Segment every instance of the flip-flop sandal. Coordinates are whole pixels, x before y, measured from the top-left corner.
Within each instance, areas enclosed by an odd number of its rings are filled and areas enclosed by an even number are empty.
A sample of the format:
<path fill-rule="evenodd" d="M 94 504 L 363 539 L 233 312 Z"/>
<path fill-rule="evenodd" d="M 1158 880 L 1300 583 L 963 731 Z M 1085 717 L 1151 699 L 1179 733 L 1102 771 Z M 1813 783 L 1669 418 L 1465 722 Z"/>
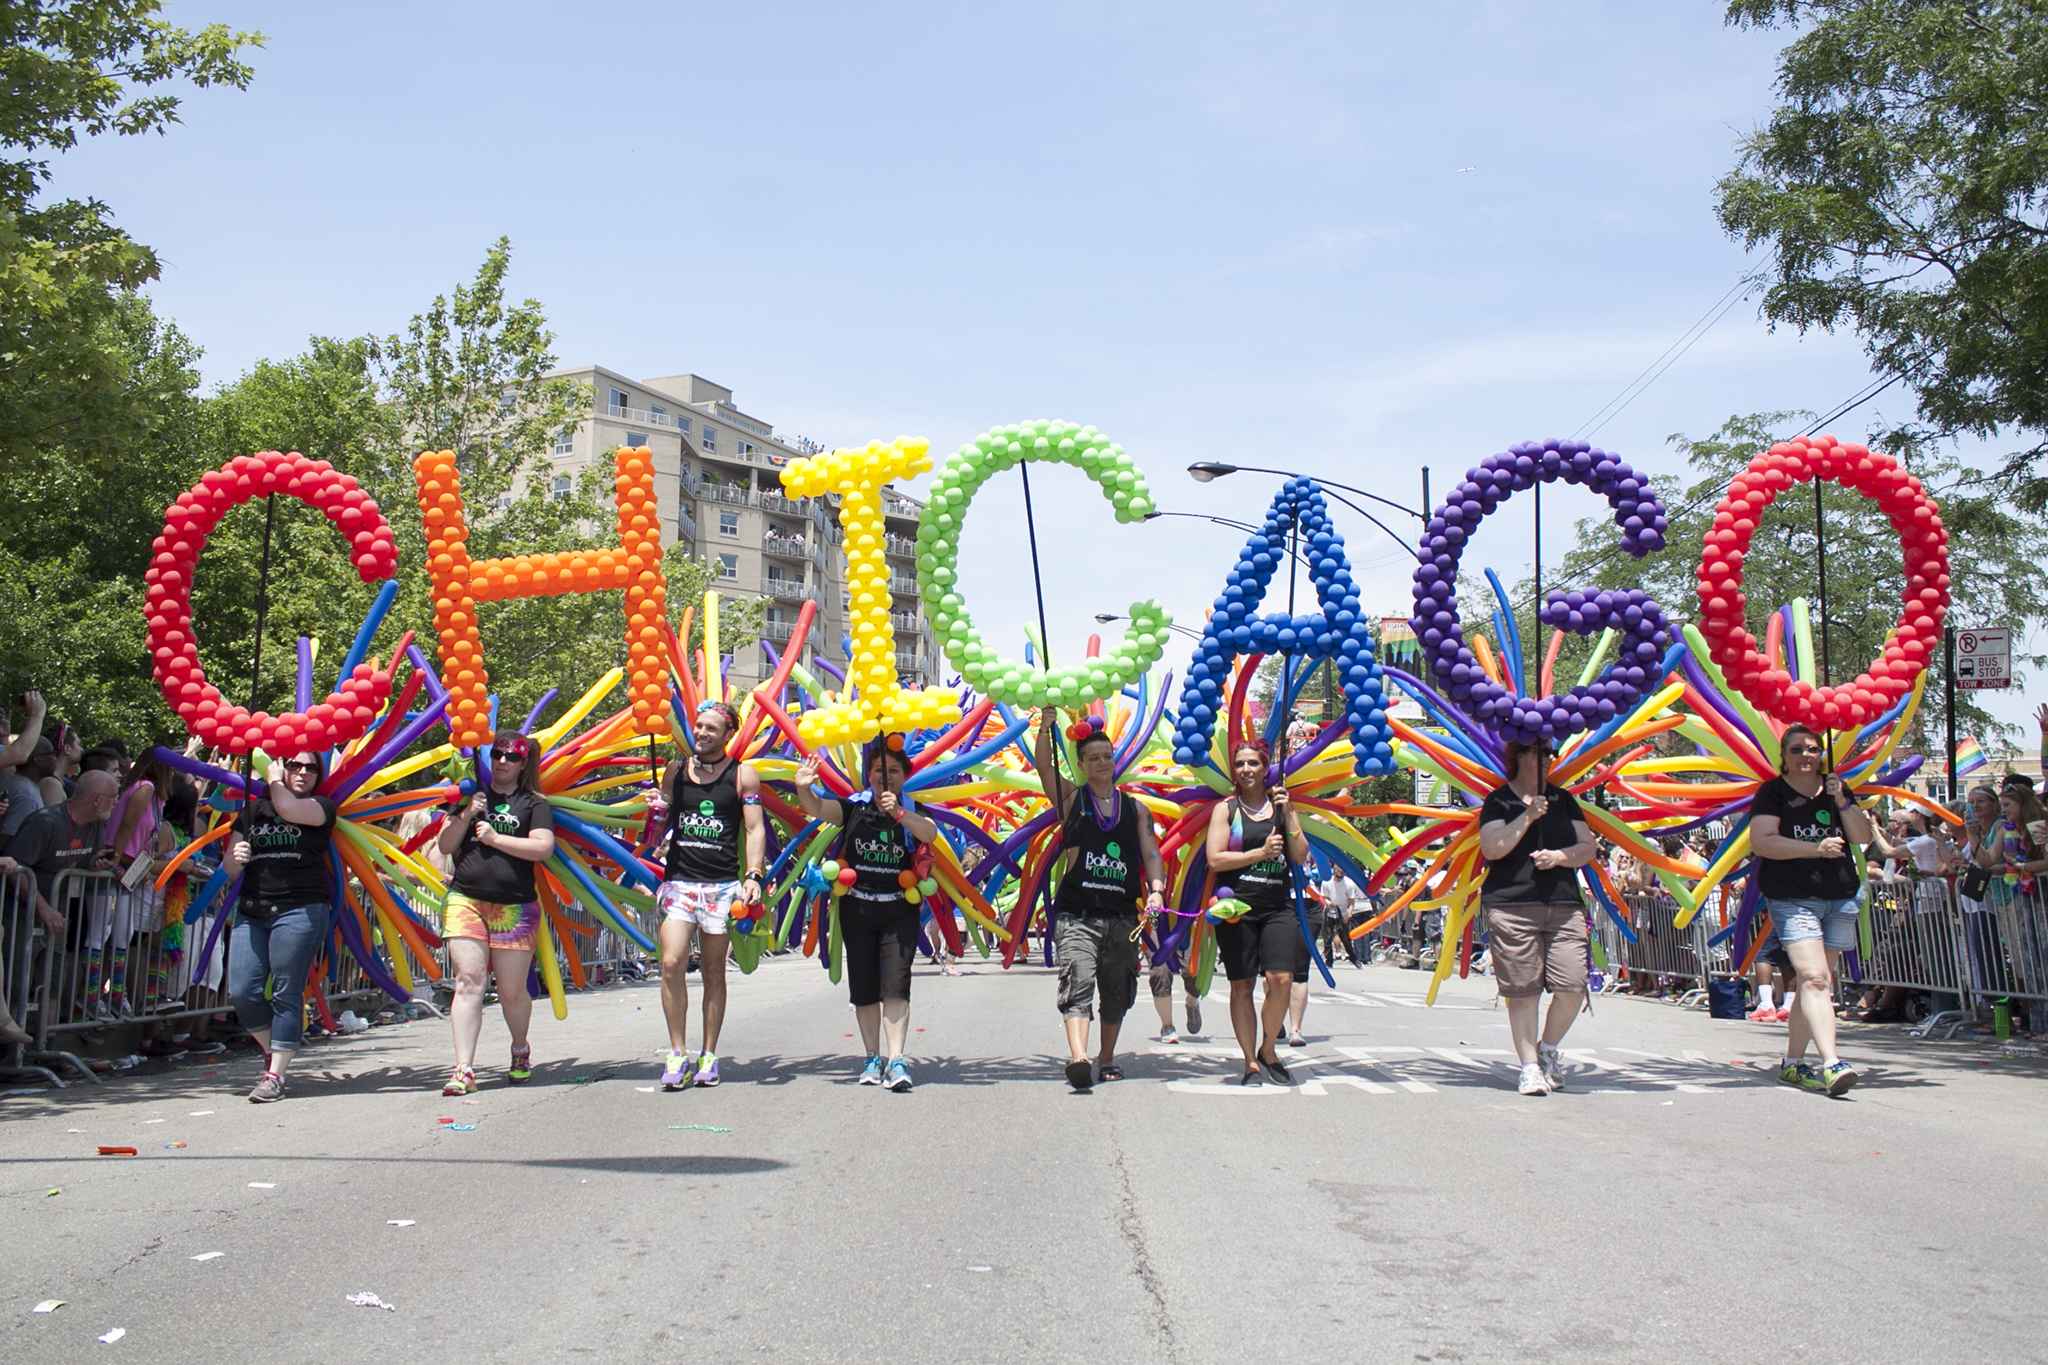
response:
<path fill-rule="evenodd" d="M 1094 1081 L 1092 1064 L 1086 1060 L 1069 1062 L 1065 1068 L 1065 1077 L 1070 1086 L 1077 1091 L 1087 1091 L 1091 1089 Z"/>
<path fill-rule="evenodd" d="M 1119 1065 L 1112 1064 L 1101 1067 L 1098 1076 L 1098 1080 L 1103 1083 L 1118 1081 L 1124 1078 L 1124 1072 Z"/>

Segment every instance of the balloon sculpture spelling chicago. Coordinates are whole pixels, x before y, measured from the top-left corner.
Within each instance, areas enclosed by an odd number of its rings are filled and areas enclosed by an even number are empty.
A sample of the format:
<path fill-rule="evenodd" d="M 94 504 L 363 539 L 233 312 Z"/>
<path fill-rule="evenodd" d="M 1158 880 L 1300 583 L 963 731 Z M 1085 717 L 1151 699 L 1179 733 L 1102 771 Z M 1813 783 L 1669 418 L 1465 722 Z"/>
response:
<path fill-rule="evenodd" d="M 1753 936 L 1758 901 L 1747 842 L 1747 801 L 1776 767 L 1778 733 L 1795 720 L 1830 732 L 1835 765 L 1857 795 L 1914 799 L 1896 785 L 1919 760 L 1894 761 L 1948 607 L 1947 532 L 1927 491 L 1891 457 L 1823 436 L 1775 445 L 1735 478 L 1716 511 L 1698 563 L 1698 623 L 1681 628 L 1640 590 L 1551 591 L 1538 610 L 1551 642 L 1534 668 L 1495 574 L 1492 643 L 1462 624 L 1457 583 L 1466 548 L 1486 517 L 1519 492 L 1562 480 L 1606 497 L 1624 550 L 1638 558 L 1665 550 L 1666 511 L 1640 471 L 1583 441 L 1527 442 L 1478 462 L 1433 511 L 1417 549 L 1411 621 L 1423 658 L 1416 673 L 1383 661 L 1342 539 L 1314 479 L 1288 478 L 1227 573 L 1177 695 L 1171 672 L 1155 678 L 1172 622 L 1157 601 L 1133 603 L 1124 640 L 1056 666 L 1042 637 L 1020 664 L 982 638 L 960 590 L 958 558 L 966 509 L 997 473 L 1034 461 L 1079 468 L 1129 523 L 1154 510 L 1150 488 L 1127 452 L 1092 427 L 1041 419 L 995 427 L 962 446 L 934 473 L 916 543 L 918 582 L 937 638 L 959 676 L 952 686 L 907 690 L 897 680 L 881 507 L 887 483 L 931 470 L 927 443 L 906 438 L 794 461 L 781 475 L 790 496 L 837 502 L 852 612 L 842 667 L 828 644 L 803 665 L 816 608 L 807 605 L 763 684 L 743 692 L 728 683 L 715 594 L 669 619 L 649 449 L 616 452 L 617 543 L 605 549 L 471 561 L 460 477 L 450 452 L 422 452 L 415 465 L 437 641 L 432 659 L 406 635 L 383 664 L 369 652 L 398 589 L 387 581 L 318 702 L 311 642 L 301 641 L 295 710 L 277 717 L 227 703 L 199 663 L 190 587 L 209 532 L 240 502 L 278 493 L 316 506 L 345 537 L 364 582 L 394 578 L 399 554 L 384 513 L 343 473 L 299 455 L 264 451 L 207 474 L 168 509 L 146 578 L 149 640 L 162 693 L 193 735 L 258 767 L 305 747 L 334 753 L 322 790 L 341 806 L 330 869 L 336 918 L 313 984 L 339 979 L 345 956 L 395 998 L 437 975 L 442 875 L 419 854 L 440 821 L 403 840 L 385 824 L 408 811 L 447 808 L 470 788 L 432 772 L 502 730 L 479 631 L 481 604 L 543 594 L 622 590 L 628 661 L 544 727 L 551 691 L 526 719 L 560 838 L 538 877 L 545 913 L 536 968 L 561 1014 L 564 984 L 587 979 L 577 941 L 608 932 L 646 951 L 661 831 L 647 811 L 657 744 L 687 738 L 699 702 L 726 699 L 743 717 L 729 748 L 762 774 L 772 863 L 764 902 L 734 922 L 736 960 L 750 971 L 763 951 L 801 945 L 839 971 L 834 917 L 851 872 L 833 855 L 838 831 L 805 818 L 791 786 L 799 760 L 818 754 L 821 782 L 840 797 L 859 787 L 859 746 L 892 735 L 911 765 L 905 795 L 941 827 L 930 862 L 902 875 L 932 943 L 1016 960 L 1034 930 L 1047 951 L 1059 821 L 1041 793 L 1027 738 L 1037 707 L 1065 710 L 1054 758 L 1072 768 L 1075 742 L 1103 732 L 1114 741 L 1115 783 L 1159 821 L 1169 912 L 1147 928 L 1157 960 L 1213 970 L 1213 924 L 1233 911 L 1206 866 L 1203 835 L 1213 804 L 1230 794 L 1228 746 L 1256 733 L 1281 742 L 1271 779 L 1288 786 L 1319 869 L 1337 865 L 1378 891 L 1402 868 L 1416 875 L 1362 935 L 1404 908 L 1445 910 L 1447 945 L 1431 987 L 1468 962 L 1479 888 L 1478 804 L 1502 780 L 1502 743 L 1546 739 L 1558 749 L 1551 779 L 1578 794 L 1603 788 L 1615 802 L 1581 807 L 1592 825 L 1656 872 L 1688 921 L 1719 892 L 1720 933 Z M 1833 688 L 1816 676 L 1803 601 L 1772 614 L 1762 642 L 1747 630 L 1741 564 L 1766 508 L 1792 486 L 1833 479 L 1874 499 L 1901 536 L 1907 583 L 1901 618 L 1867 673 Z M 1357 779 L 1415 769 L 1455 795 L 1452 806 L 1354 802 Z M 1284 728 L 1297 696 L 1318 670 L 1333 670 L 1343 710 L 1290 752 Z M 168 760 L 217 782 L 214 827 L 160 874 L 166 881 L 226 833 L 246 776 L 159 750 Z M 1722 821 L 1731 829 L 1705 871 L 1663 857 L 1649 837 Z M 1559 693 L 1553 667 L 1565 632 L 1600 637 L 1576 684 Z M 1616 890 L 1596 864 L 1580 871 L 1594 900 L 1631 936 Z M 1279 693 L 1261 719 L 1249 693 L 1260 664 L 1281 658 Z M 234 887 L 215 870 L 184 911 L 195 924 Z M 1394 688 L 1421 706 L 1426 723 L 1394 717 Z M 1261 612 L 1284 565 L 1289 609 Z M 1393 833 L 1376 843 L 1355 822 L 1390 816 Z M 1305 614 L 1291 600 L 1298 569 L 1314 598 Z M 591 719 L 623 680 L 624 705 Z"/>

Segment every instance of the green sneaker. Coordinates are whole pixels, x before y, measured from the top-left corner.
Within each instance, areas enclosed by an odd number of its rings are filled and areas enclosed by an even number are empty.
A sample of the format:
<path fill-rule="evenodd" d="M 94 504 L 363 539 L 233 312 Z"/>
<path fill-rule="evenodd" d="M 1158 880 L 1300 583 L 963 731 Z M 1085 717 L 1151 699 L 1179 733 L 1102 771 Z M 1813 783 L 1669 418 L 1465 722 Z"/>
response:
<path fill-rule="evenodd" d="M 531 1046 L 512 1049 L 507 1081 L 512 1084 L 524 1084 L 532 1078 Z"/>
<path fill-rule="evenodd" d="M 1846 1061 L 1838 1059 L 1822 1068 L 1819 1074 L 1823 1087 L 1831 1097 L 1839 1097 L 1846 1094 L 1860 1079 L 1859 1073 Z"/>
<path fill-rule="evenodd" d="M 1781 1067 L 1777 1074 L 1781 1083 L 1817 1092 L 1828 1091 L 1828 1084 L 1814 1067 L 1802 1060 Z"/>

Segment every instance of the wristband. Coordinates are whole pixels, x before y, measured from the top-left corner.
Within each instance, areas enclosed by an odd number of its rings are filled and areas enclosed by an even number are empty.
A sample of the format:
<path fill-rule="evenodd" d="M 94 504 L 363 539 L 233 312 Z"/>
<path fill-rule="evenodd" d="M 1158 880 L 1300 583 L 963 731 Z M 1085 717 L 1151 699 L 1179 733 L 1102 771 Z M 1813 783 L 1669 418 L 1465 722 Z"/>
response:
<path fill-rule="evenodd" d="M 765 872 L 760 868 L 746 870 L 741 880 L 747 882 L 765 883 Z"/>

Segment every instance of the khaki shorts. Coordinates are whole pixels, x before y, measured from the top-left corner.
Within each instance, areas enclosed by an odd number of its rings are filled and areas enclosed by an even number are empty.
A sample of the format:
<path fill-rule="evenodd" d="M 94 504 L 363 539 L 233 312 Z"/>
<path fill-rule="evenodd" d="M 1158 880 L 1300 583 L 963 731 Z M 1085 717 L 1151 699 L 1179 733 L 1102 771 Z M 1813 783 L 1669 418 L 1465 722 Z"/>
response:
<path fill-rule="evenodd" d="M 1504 903 L 1485 908 L 1491 964 L 1500 995 L 1511 998 L 1538 996 L 1547 990 L 1554 994 L 1578 994 L 1587 991 L 1589 964 L 1589 936 L 1584 908 L 1576 903 L 1531 903 Z"/>

